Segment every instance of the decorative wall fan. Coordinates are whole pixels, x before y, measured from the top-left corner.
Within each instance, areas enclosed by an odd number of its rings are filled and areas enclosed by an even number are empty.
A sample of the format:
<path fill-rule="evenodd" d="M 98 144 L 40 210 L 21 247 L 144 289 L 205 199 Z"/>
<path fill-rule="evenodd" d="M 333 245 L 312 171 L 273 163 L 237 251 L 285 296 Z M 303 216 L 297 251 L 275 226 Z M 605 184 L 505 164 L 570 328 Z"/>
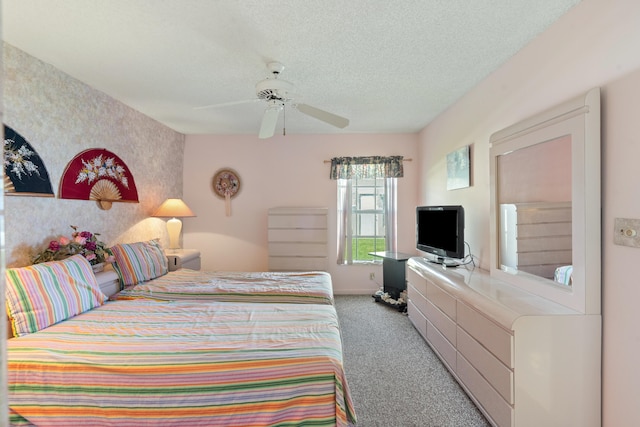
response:
<path fill-rule="evenodd" d="M 287 105 L 295 108 L 302 113 L 319 120 L 339 128 L 345 128 L 349 123 L 348 119 L 306 104 L 296 102 L 294 93 L 295 87 L 292 83 L 278 78 L 284 69 L 284 65 L 278 62 L 270 62 L 267 67 L 271 73 L 271 77 L 264 79 L 256 84 L 256 94 L 257 98 L 249 100 L 235 101 L 226 103 L 209 105 L 195 108 L 198 109 L 217 108 L 246 103 L 264 101 L 268 104 L 262 119 L 259 134 L 259 138 L 263 139 L 272 137 L 274 135 L 276 126 L 280 113 Z"/>
<path fill-rule="evenodd" d="M 93 148 L 82 151 L 78 154 L 67 164 L 60 182 L 59 197 L 63 199 L 95 200 L 101 210 L 107 210 L 111 208 L 113 202 L 139 202 L 135 182 L 128 166 L 115 154 L 105 149 Z"/>
<path fill-rule="evenodd" d="M 18 195 L 52 197 L 54 196 L 52 187 L 48 172 L 43 161 L 35 149 L 25 138 L 13 129 L 8 126 L 4 125 L 4 193 L 7 195 Z"/>

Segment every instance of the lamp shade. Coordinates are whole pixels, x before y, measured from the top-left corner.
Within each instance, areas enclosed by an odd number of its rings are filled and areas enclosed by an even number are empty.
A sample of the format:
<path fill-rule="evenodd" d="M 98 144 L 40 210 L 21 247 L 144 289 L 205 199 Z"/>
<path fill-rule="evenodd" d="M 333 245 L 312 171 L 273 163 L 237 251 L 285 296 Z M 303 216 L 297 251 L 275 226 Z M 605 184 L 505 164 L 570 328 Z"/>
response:
<path fill-rule="evenodd" d="M 195 215 L 191 209 L 180 199 L 175 198 L 173 199 L 170 198 L 163 202 L 161 206 L 154 212 L 153 217 L 168 217 L 172 218 L 179 217 L 194 217 Z"/>
<path fill-rule="evenodd" d="M 167 217 L 172 218 L 167 221 L 167 229 L 170 243 L 169 245 L 169 249 L 180 249 L 179 240 L 180 232 L 182 228 L 182 223 L 177 217 L 194 217 L 195 215 L 187 205 L 180 199 L 167 199 L 156 211 L 152 216 L 157 217 Z"/>

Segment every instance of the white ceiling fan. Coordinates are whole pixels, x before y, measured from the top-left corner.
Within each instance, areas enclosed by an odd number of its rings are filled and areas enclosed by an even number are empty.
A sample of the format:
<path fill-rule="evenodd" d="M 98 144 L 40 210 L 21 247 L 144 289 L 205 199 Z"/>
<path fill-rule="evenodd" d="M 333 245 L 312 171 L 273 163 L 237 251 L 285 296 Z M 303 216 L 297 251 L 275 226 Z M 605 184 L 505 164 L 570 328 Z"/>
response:
<path fill-rule="evenodd" d="M 286 80 L 279 79 L 279 75 L 284 69 L 284 65 L 278 62 L 271 62 L 266 65 L 272 75 L 256 84 L 256 94 L 257 98 L 253 99 L 196 107 L 196 109 L 216 108 L 252 102 L 265 101 L 267 104 L 262 120 L 259 133 L 259 138 L 263 139 L 273 137 L 280 113 L 288 105 L 309 116 L 339 128 L 344 128 L 349 124 L 349 120 L 343 117 L 337 115 L 303 103 L 296 103 L 294 97 L 294 85 Z"/>

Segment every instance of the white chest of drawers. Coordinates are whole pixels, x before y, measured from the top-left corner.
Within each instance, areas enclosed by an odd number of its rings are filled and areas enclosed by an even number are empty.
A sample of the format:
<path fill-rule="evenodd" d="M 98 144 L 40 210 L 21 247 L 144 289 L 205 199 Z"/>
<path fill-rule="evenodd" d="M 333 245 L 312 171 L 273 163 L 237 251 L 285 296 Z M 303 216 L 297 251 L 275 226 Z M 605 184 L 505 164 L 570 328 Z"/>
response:
<path fill-rule="evenodd" d="M 269 271 L 302 271 L 315 270 L 326 271 L 328 267 L 328 251 L 327 240 L 328 209 L 320 207 L 278 207 L 268 209 L 268 237 Z"/>

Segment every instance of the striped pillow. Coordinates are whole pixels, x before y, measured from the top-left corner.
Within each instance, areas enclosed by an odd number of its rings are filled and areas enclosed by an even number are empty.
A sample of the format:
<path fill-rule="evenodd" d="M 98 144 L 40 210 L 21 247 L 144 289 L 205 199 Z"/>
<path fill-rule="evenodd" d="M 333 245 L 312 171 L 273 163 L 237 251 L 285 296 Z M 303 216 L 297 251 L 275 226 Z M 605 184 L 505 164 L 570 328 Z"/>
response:
<path fill-rule="evenodd" d="M 37 331 L 103 304 L 107 299 L 100 289 L 90 264 L 82 255 L 75 255 L 64 260 L 47 262 L 26 267 L 6 269 L 6 299 L 7 309 L 14 336 L 23 336 Z"/>
<path fill-rule="evenodd" d="M 168 273 L 168 264 L 167 259 L 157 239 L 145 242 L 139 242 L 127 244 L 118 244 L 110 248 L 115 260 L 113 266 L 120 277 L 121 283 L 125 286 L 134 285 L 138 283 L 150 280 Z"/>

